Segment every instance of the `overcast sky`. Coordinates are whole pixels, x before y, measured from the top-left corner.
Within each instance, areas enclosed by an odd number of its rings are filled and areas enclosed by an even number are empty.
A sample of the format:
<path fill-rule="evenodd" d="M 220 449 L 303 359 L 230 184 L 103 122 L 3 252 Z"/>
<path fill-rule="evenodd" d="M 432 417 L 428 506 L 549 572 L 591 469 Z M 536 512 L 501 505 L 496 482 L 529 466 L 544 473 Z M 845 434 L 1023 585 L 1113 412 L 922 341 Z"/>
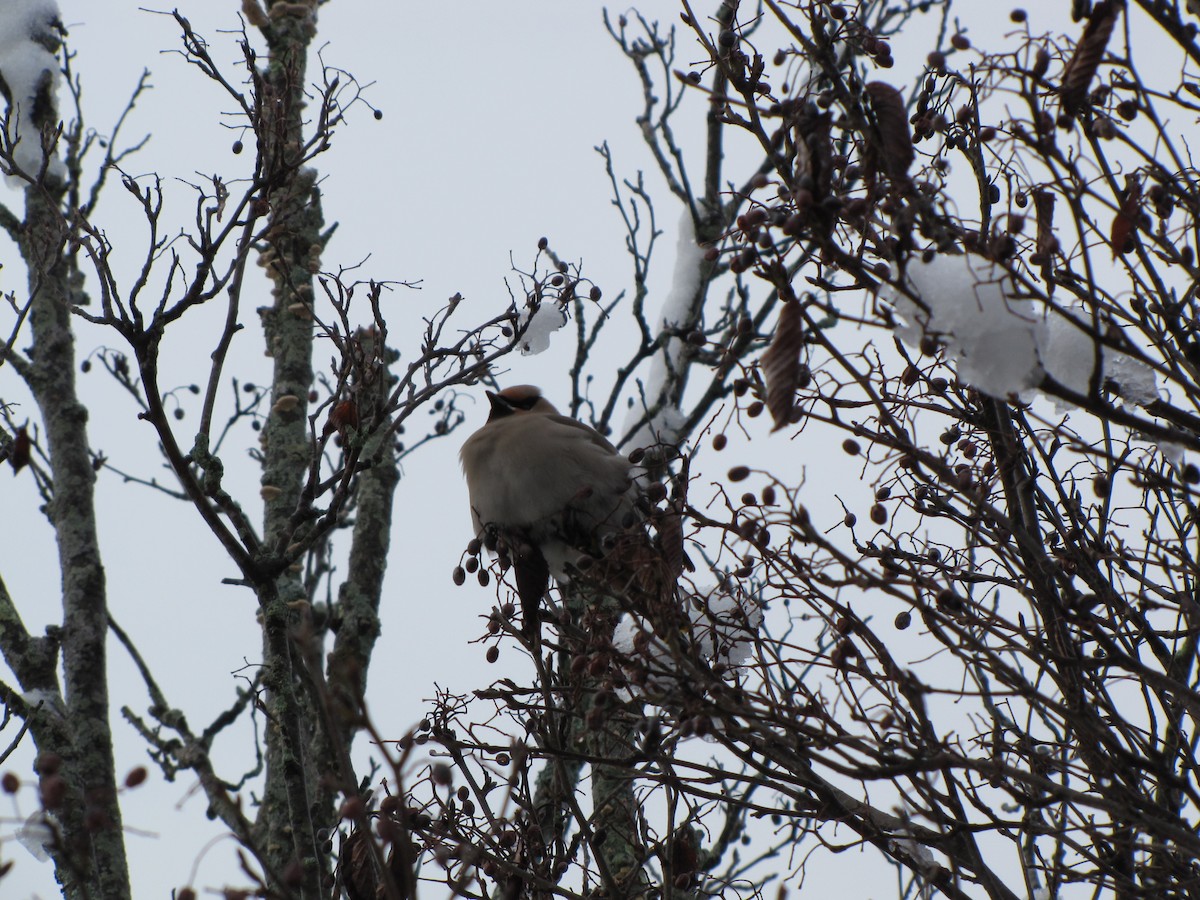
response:
<path fill-rule="evenodd" d="M 399 289 L 389 302 L 394 321 L 415 324 L 459 291 L 468 299 L 464 322 L 484 319 L 505 309 L 511 263 L 527 269 L 544 234 L 564 257 L 623 286 L 628 280 L 620 230 L 595 144 L 609 140 L 625 175 L 649 164 L 634 123 L 641 97 L 633 72 L 604 30 L 599 3 L 523 2 L 516 4 L 333 2 L 323 7 L 318 31 L 324 61 L 373 84 L 365 94 L 384 118 L 358 106 L 330 153 L 320 158 L 326 219 L 340 224 L 323 264 L 328 268 L 363 262 L 362 277 L 421 283 L 418 291 Z M 135 638 L 172 700 L 198 727 L 231 701 L 237 682 L 230 674 L 259 656 L 251 593 L 219 585 L 233 570 L 196 517 L 177 503 L 106 473 L 98 485 L 103 547 L 113 614 Z M 371 674 L 371 707 L 385 734 L 400 735 L 418 719 L 436 686 L 467 691 L 500 674 L 468 640 L 478 635 L 493 596 L 478 587 L 455 589 L 448 576 L 469 536 L 466 497 L 454 458 L 465 431 L 407 462 L 399 491 L 382 637 Z M 107 135 L 144 68 L 153 83 L 126 126 L 126 139 L 153 134 L 145 151 L 127 162 L 127 171 L 195 181 L 213 171 L 233 178 L 250 160 L 230 152 L 237 133 L 221 127 L 231 103 L 177 54 L 179 30 L 172 18 L 138 10 L 140 3 L 111 0 L 103 5 L 61 0 L 90 127 Z M 232 844 L 226 840 L 204 856 L 198 876 L 189 875 L 205 842 L 221 832 L 204 819 L 204 801 L 188 777 L 165 787 L 152 767 L 151 783 L 124 801 L 136 896 L 163 897 L 180 885 L 214 886 L 241 881 L 231 866 Z M 30 628 L 37 631 L 61 616 L 53 534 L 38 511 L 31 479 L 12 479 L 6 470 L 0 496 L 9 514 L 0 525 L 0 568 Z M 163 476 L 150 431 L 112 383 L 95 372 L 80 383 L 91 405 L 93 445 L 135 474 Z M 118 716 L 121 704 L 143 712 L 148 700 L 129 662 L 112 644 L 112 693 L 118 766 L 124 770 L 147 762 L 144 744 Z M 114 181 L 98 214 L 128 278 L 144 246 L 145 224 Z M 238 4 L 206 2 L 179 7 L 222 59 L 237 59 L 236 35 Z M 57 896 L 51 868 L 6 839 L 0 857 L 17 861 L 4 883 L 5 897 Z M 187 340 L 170 343 L 167 385 L 200 381 L 213 333 L 189 327 Z M 537 381 L 560 403 L 569 395 L 564 354 L 512 360 L 511 381 Z M 238 344 L 232 374 L 262 383 L 270 373 L 254 322 Z M 9 246 L 3 248 L 0 290 L 24 292 L 24 270 Z M 228 777 L 245 768 L 244 740 L 216 747 Z M 185 223 L 193 208 L 187 187 L 167 181 L 175 222 Z M 5 839 L 36 805 L 28 792 L 0 822 Z M 81 328 L 78 352 L 119 345 L 115 336 Z M 256 495 L 257 471 L 245 457 L 233 483 Z M 676 18 L 677 5 L 660 1 L 641 5 L 646 14 Z M 29 776 L 27 753 L 4 766 Z M 11 371 L 0 371 L 5 397 L 15 396 Z M 246 308 L 270 302 L 265 284 Z M 6 189 L 4 202 L 19 206 L 19 195 Z M 678 218 L 673 208 L 664 225 L 673 230 Z M 521 664 L 510 650 L 500 663 Z"/>
<path fill-rule="evenodd" d="M 317 165 L 322 173 L 326 218 L 340 223 L 324 267 L 362 263 L 361 277 L 421 283 L 418 291 L 398 289 L 389 302 L 395 322 L 414 324 L 457 292 L 468 300 L 464 321 L 481 320 L 504 310 L 511 262 L 526 269 L 543 234 L 566 260 L 579 262 L 609 295 L 630 283 L 622 233 L 595 144 L 608 140 L 623 176 L 643 167 L 662 202 L 663 254 L 651 280 L 651 298 L 664 295 L 679 214 L 666 198 L 635 125 L 642 94 L 633 72 L 603 28 L 600 4 L 592 2 L 429 3 L 335 0 L 322 8 L 319 35 L 324 60 L 371 84 L 366 97 L 384 113 L 379 122 L 362 106 Z M 238 683 L 231 673 L 258 659 L 259 641 L 251 593 L 219 584 L 235 571 L 190 509 L 105 473 L 98 486 L 104 556 L 114 615 L 136 640 L 169 697 L 199 727 L 228 704 Z M 480 686 L 521 661 L 508 646 L 498 667 L 485 667 L 482 646 L 470 644 L 493 600 L 490 590 L 452 587 L 450 573 L 469 535 L 466 495 L 454 460 L 465 431 L 408 460 L 399 490 L 383 628 L 371 674 L 369 702 L 383 733 L 399 736 L 419 717 L 436 685 L 458 692 Z M 235 160 L 230 148 L 238 134 L 221 126 L 230 102 L 177 54 L 178 29 L 171 17 L 139 11 L 137 2 L 60 0 L 90 125 L 107 134 L 144 67 L 154 84 L 127 124 L 127 140 L 151 132 L 153 141 L 126 168 L 192 180 L 200 173 L 236 174 L 248 160 Z M 136 897 L 165 897 L 183 883 L 214 887 L 236 878 L 228 840 L 203 857 L 198 875 L 189 874 L 206 842 L 221 832 L 204 821 L 204 801 L 188 777 L 165 787 L 152 769 L 151 784 L 130 795 L 124 809 Z M 0 501 L 10 513 L 0 518 L 0 568 L 32 631 L 59 620 L 58 574 L 51 530 L 37 511 L 32 481 L 0 473 Z M 92 408 L 91 439 L 113 462 L 141 475 L 161 474 L 150 429 L 115 387 L 94 373 L 82 382 Z M 235 59 L 236 4 L 197 0 L 180 8 L 222 58 Z M 144 225 L 114 182 L 98 216 L 129 267 L 143 247 Z M 512 358 L 506 382 L 539 382 L 555 402 L 567 400 L 569 348 L 534 358 Z M 6 840 L 0 857 L 18 864 L 4 882 L 5 897 L 57 896 L 51 869 Z M 168 384 L 198 381 L 212 342 L 202 323 L 168 344 Z M 141 713 L 148 703 L 135 671 L 113 644 L 113 711 L 126 703 Z M 264 381 L 270 371 L 252 322 L 229 369 L 243 379 Z M 144 745 L 114 711 L 118 765 L 123 770 L 146 762 Z M 0 291 L 24 291 L 24 272 L 10 248 L 1 246 Z M 694 97 L 676 127 L 684 144 L 702 125 L 703 105 Z M 229 777 L 246 767 L 242 743 L 231 741 L 216 752 Z M 230 480 L 245 495 L 257 494 L 258 472 L 245 458 Z M 671 0 L 638 3 L 647 16 L 677 23 L 679 5 Z M 35 805 L 27 792 L 0 826 L 4 838 Z M 118 339 L 81 328 L 80 355 Z M 180 223 L 192 212 L 186 187 L 170 183 Z M 0 370 L 0 396 L 12 392 L 12 371 Z M 999 28 L 999 10 L 972 3 Z M 6 764 L 27 776 L 29 754 Z M 270 302 L 266 286 L 246 307 Z M 686 43 L 680 64 L 700 56 Z M 470 427 L 483 421 L 482 400 Z"/>

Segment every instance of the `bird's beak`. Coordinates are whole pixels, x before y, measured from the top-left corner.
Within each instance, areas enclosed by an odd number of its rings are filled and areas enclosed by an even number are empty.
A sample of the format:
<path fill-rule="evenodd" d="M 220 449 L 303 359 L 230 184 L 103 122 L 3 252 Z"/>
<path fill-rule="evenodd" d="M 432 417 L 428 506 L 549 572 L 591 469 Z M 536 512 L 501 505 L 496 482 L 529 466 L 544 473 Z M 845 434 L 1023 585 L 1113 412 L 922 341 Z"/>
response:
<path fill-rule="evenodd" d="M 509 405 L 499 393 L 485 390 L 485 394 L 489 402 L 490 409 L 489 416 L 489 421 L 498 417 L 510 414 L 512 411 Z"/>

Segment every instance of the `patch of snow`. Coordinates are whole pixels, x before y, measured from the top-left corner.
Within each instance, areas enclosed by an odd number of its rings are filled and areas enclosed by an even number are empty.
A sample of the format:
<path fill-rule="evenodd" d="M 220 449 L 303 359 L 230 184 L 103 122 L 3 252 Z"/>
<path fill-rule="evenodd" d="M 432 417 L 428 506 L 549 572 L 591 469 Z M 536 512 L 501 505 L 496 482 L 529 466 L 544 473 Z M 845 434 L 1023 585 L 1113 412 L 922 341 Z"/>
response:
<path fill-rule="evenodd" d="M 540 354 L 549 347 L 552 335 L 567 324 L 569 318 L 556 302 L 548 301 L 537 304 L 533 309 L 525 308 L 519 315 L 517 324 L 521 354 L 526 356 Z"/>
<path fill-rule="evenodd" d="M 1084 395 L 1088 394 L 1097 363 L 1103 366 L 1103 353 L 1097 355 L 1097 344 L 1087 332 L 1085 323 L 1073 321 L 1073 317 L 1052 314 L 1043 324 L 1039 334 L 1039 344 L 1048 374 L 1070 390 Z M 1071 405 L 1056 399 L 1055 406 L 1062 412 Z"/>
<path fill-rule="evenodd" d="M 45 713 L 52 713 L 62 718 L 64 714 L 58 695 L 54 692 L 41 689 L 34 689 L 22 694 L 21 698 L 30 709 L 39 709 Z"/>
<path fill-rule="evenodd" d="M 1048 310 L 1044 315 L 1027 299 L 1013 297 L 1004 271 L 992 263 L 969 255 L 936 254 L 928 263 L 914 259 L 907 271 L 908 284 L 921 303 L 897 291 L 889 298 L 902 320 L 895 332 L 909 345 L 918 346 L 925 334 L 937 335 L 945 344 L 948 358 L 956 364 L 960 380 L 991 396 L 1001 398 L 1038 388 L 1046 374 L 1076 393 L 1088 395 L 1099 364 L 1102 381 L 1111 381 L 1126 402 L 1146 405 L 1159 397 L 1154 372 L 1149 366 L 1122 353 L 1098 345 L 1091 333 L 1091 324 L 1083 310 Z M 1052 398 L 1059 409 L 1070 406 L 1057 398 Z"/>
<path fill-rule="evenodd" d="M 709 664 L 720 664 L 732 674 L 748 663 L 753 652 L 755 640 L 763 620 L 763 610 L 755 600 L 741 593 L 733 593 L 714 587 L 689 599 L 686 606 L 691 626 L 689 633 L 692 648 L 697 656 Z M 653 631 L 650 625 L 634 615 L 626 613 L 618 623 L 613 636 L 613 646 L 621 654 L 644 665 L 648 674 L 645 684 L 652 692 L 668 690 L 680 679 L 672 651 Z"/>
<path fill-rule="evenodd" d="M 714 589 L 708 593 L 706 601 L 691 604 L 690 610 L 694 636 L 699 640 L 700 650 L 708 659 L 736 668 L 746 665 L 753 651 L 753 641 L 762 625 L 763 609 L 759 604 L 743 594 Z"/>
<path fill-rule="evenodd" d="M 1039 331 L 1039 352 L 1047 372 L 1058 381 L 1072 390 L 1085 395 L 1089 393 L 1093 376 L 1099 363 L 1102 383 L 1107 382 L 1115 386 L 1120 397 L 1129 403 L 1146 405 L 1160 398 L 1153 369 L 1144 363 L 1118 351 L 1098 345 L 1090 334 L 1091 326 L 1084 310 L 1076 308 L 1064 311 L 1053 310 Z M 1070 404 L 1055 398 L 1055 405 L 1060 412 L 1070 408 Z"/>
<path fill-rule="evenodd" d="M 1002 283 L 1003 272 L 977 257 L 936 254 L 928 263 L 914 259 L 907 271 L 908 282 L 927 309 L 898 291 L 891 300 L 906 324 L 896 329 L 902 340 L 917 347 L 925 334 L 938 334 L 946 344 L 948 356 L 956 362 L 961 380 L 992 396 L 1003 397 L 1035 387 L 1042 378 L 1036 339 L 1038 321 L 1029 300 L 1009 300 Z"/>
<path fill-rule="evenodd" d="M 1186 448 L 1179 443 L 1156 439 L 1146 437 L 1146 441 L 1154 444 L 1166 459 L 1178 468 L 1182 469 L 1185 463 L 1185 458 Z"/>
<path fill-rule="evenodd" d="M 17 165 L 32 177 L 36 177 L 44 163 L 40 132 L 31 121 L 39 89 L 45 75 L 49 72 L 51 97 L 56 97 L 60 72 L 58 60 L 38 39 L 55 38 L 54 23 L 61 18 L 56 0 L 3 0 L 0 4 L 0 72 L 10 91 L 12 108 L 9 120 L 9 138 L 15 143 L 14 156 Z M 65 165 L 56 153 L 51 155 L 47 171 L 51 177 L 61 180 L 66 176 Z M 22 186 L 27 182 L 14 176 L 8 176 L 9 185 Z"/>
<path fill-rule="evenodd" d="M 908 855 L 913 859 L 922 875 L 929 877 L 936 875 L 940 868 L 934 856 L 928 848 L 912 839 L 907 837 L 893 839 L 898 850 Z"/>
<path fill-rule="evenodd" d="M 646 416 L 646 409 L 638 401 L 632 405 L 626 418 L 624 432 L 633 431 L 628 443 L 633 447 L 645 447 L 660 443 L 672 445 L 676 444 L 682 417 L 676 405 L 664 402 L 682 361 L 686 341 L 678 337 L 664 338 L 661 348 L 652 361 L 650 371 L 643 385 L 643 394 L 651 409 L 661 405 L 648 421 L 637 424 Z M 660 331 L 675 329 L 691 319 L 696 293 L 700 288 L 705 249 L 697 244 L 690 210 L 685 207 L 681 213 L 671 286 L 664 301 L 659 319 Z"/>
<path fill-rule="evenodd" d="M 1148 405 L 1161 398 L 1153 368 L 1125 354 L 1106 351 L 1105 366 L 1105 376 L 1118 385 L 1120 396 L 1129 402 L 1139 405 Z"/>
<path fill-rule="evenodd" d="M 678 231 L 676 253 L 671 286 L 663 305 L 661 320 L 665 327 L 676 327 L 690 317 L 693 303 L 701 282 L 701 272 L 705 250 L 697 244 L 690 210 L 685 207 L 681 213 Z"/>
<path fill-rule="evenodd" d="M 48 850 L 56 844 L 57 838 L 55 830 L 51 827 L 47 813 L 40 810 L 31 815 L 15 832 L 16 839 L 24 848 L 40 862 L 50 861 L 50 854 Z"/>

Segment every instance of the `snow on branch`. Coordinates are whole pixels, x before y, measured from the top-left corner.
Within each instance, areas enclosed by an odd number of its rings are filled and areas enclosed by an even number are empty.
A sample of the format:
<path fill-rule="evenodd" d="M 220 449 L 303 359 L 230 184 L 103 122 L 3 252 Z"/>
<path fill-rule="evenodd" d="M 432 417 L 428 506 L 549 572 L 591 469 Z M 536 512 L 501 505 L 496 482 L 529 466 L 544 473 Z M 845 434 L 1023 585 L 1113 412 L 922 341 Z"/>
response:
<path fill-rule="evenodd" d="M 540 354 L 549 348 L 552 335 L 564 327 L 568 321 L 568 317 L 564 309 L 554 301 L 544 300 L 530 308 L 522 309 L 518 316 L 517 327 L 520 334 L 519 346 L 522 354 L 527 356 Z"/>
<path fill-rule="evenodd" d="M 692 596 L 685 606 L 689 620 L 688 634 L 692 651 L 707 665 L 716 666 L 731 675 L 749 662 L 763 619 L 763 609 L 755 600 L 739 592 L 714 587 Z M 636 667 L 644 667 L 645 678 L 631 678 L 631 693 L 641 693 L 638 683 L 656 693 L 669 691 L 677 682 L 686 678 L 675 659 L 673 650 L 640 617 L 626 613 L 618 623 L 613 636 L 613 647 Z"/>
<path fill-rule="evenodd" d="M 889 299 L 904 323 L 896 325 L 896 334 L 913 347 L 919 346 L 924 336 L 935 336 L 944 344 L 948 358 L 957 366 L 959 380 L 990 396 L 1001 398 L 1037 389 L 1048 376 L 1077 394 L 1088 395 L 1097 373 L 1101 384 L 1108 383 L 1128 402 L 1146 405 L 1159 397 L 1153 371 L 1145 364 L 1101 344 L 1095 336 L 1097 328 L 1085 310 L 1035 309 L 1031 300 L 1015 296 L 1011 280 L 1003 269 L 976 256 L 939 254 L 926 261 L 913 259 L 905 273 L 911 296 L 896 290 Z"/>
<path fill-rule="evenodd" d="M 674 445 L 682 417 L 675 403 L 669 401 L 672 384 L 679 378 L 686 340 L 673 334 L 693 320 L 693 305 L 701 285 L 705 249 L 697 243 L 690 209 L 684 207 L 680 219 L 676 255 L 670 288 L 664 301 L 660 318 L 661 350 L 655 355 L 642 392 L 651 415 L 629 439 L 629 446 L 646 447 L 658 444 Z M 624 430 L 629 431 L 647 414 L 647 408 L 635 403 L 629 410 Z"/>
<path fill-rule="evenodd" d="M 43 165 L 43 151 L 40 130 L 34 122 L 40 112 L 38 103 L 56 103 L 56 91 L 59 78 L 59 64 L 52 48 L 57 46 L 60 14 L 56 0 L 3 0 L 0 4 L 0 78 L 9 109 L 6 143 L 13 144 L 13 161 L 29 176 L 36 177 Z M 57 154 L 51 154 L 46 171 L 52 177 L 60 180 L 66 177 L 65 166 Z M 24 180 L 13 181 L 10 175 L 10 183 L 23 186 Z"/>

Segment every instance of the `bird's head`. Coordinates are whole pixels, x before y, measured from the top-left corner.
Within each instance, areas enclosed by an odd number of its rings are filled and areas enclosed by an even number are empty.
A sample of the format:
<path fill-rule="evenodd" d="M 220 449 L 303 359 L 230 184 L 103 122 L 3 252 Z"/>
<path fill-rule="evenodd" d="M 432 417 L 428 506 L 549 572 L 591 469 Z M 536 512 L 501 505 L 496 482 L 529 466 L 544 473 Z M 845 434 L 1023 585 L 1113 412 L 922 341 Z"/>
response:
<path fill-rule="evenodd" d="M 557 414 L 556 408 L 542 396 L 539 388 L 532 385 L 515 385 L 496 392 L 486 392 L 491 407 L 489 421 L 497 420 L 508 416 L 534 414 Z"/>

